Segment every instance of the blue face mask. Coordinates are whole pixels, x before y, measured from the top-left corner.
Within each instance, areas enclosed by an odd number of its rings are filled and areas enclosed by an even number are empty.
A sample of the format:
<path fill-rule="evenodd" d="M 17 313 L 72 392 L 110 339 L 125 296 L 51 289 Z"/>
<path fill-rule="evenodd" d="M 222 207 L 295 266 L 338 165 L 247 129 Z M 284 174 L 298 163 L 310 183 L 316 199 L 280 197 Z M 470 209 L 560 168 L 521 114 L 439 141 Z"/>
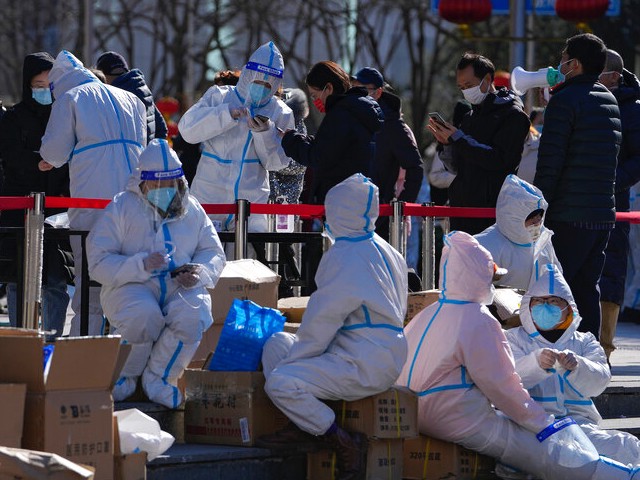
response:
<path fill-rule="evenodd" d="M 42 105 L 52 105 L 52 99 L 51 92 L 49 88 L 32 88 L 32 98 L 38 103 Z"/>
<path fill-rule="evenodd" d="M 551 330 L 562 321 L 562 315 L 563 309 L 557 306 L 545 303 L 534 306 L 531 310 L 533 321 L 540 330 Z"/>
<path fill-rule="evenodd" d="M 562 73 L 561 69 L 564 64 L 568 63 L 574 59 L 570 59 L 566 61 L 558 64 L 557 70 L 556 85 L 562 83 L 566 80 L 566 74 Z M 574 70 L 572 69 L 571 69 L 567 74 Z"/>
<path fill-rule="evenodd" d="M 268 101 L 271 96 L 271 89 L 263 85 L 255 83 L 250 83 L 248 95 L 252 106 L 260 106 L 264 104 Z"/>
<path fill-rule="evenodd" d="M 166 187 L 164 188 L 158 188 L 148 191 L 146 195 L 147 199 L 150 203 L 158 208 L 163 211 L 166 212 L 168 208 L 176 194 L 177 190 L 175 187 Z"/>

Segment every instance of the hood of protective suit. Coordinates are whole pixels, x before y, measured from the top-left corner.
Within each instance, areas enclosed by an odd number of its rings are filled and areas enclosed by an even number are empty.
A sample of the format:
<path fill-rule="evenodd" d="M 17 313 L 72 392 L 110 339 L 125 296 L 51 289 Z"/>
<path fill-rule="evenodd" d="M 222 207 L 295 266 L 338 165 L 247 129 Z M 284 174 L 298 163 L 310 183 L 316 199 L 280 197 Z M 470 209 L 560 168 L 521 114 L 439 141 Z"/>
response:
<path fill-rule="evenodd" d="M 454 231 L 444 237 L 444 244 L 440 264 L 440 280 L 441 297 L 445 299 L 473 302 L 487 305 L 492 303 L 495 289 L 492 284 L 494 273 L 494 263 L 491 253 L 477 242 L 474 237 L 462 231 Z"/>
<path fill-rule="evenodd" d="M 54 62 L 53 67 L 49 74 L 49 81 L 54 99 L 60 96 L 69 90 L 82 84 L 94 81 L 99 82 L 97 78 L 91 71 L 84 67 L 81 61 L 76 58 L 73 54 L 63 49 L 57 56 Z"/>
<path fill-rule="evenodd" d="M 576 304 L 569 286 L 561 273 L 554 264 L 546 264 L 542 270 L 538 279 L 522 297 L 520 312 L 520 318 L 524 329 L 530 336 L 534 336 L 538 341 L 549 343 L 538 331 L 533 321 L 530 309 L 530 303 L 531 297 L 540 297 L 553 295 L 561 298 L 567 301 L 573 315 L 572 322 L 557 342 L 560 342 L 567 338 L 571 337 L 578 327 L 581 321 Z"/>
<path fill-rule="evenodd" d="M 375 223 L 378 217 L 379 207 L 378 187 L 362 174 L 358 173 L 349 177 L 329 190 L 325 199 L 325 205 L 326 225 L 330 234 L 335 240 L 346 239 L 355 240 L 372 236 L 375 230 Z"/>
<path fill-rule="evenodd" d="M 154 182 L 172 180 L 177 191 L 176 195 L 168 211 L 168 216 L 173 218 L 183 215 L 186 211 L 188 203 L 189 192 L 182 168 L 182 165 L 176 153 L 170 147 L 167 141 L 163 139 L 155 139 L 151 141 L 140 155 L 138 168 L 133 173 L 127 188 L 144 197 L 140 188 L 141 182 L 147 182 L 149 187 L 153 187 Z"/>
<path fill-rule="evenodd" d="M 523 246 L 532 246 L 532 239 L 525 227 L 524 223 L 527 216 L 536 210 L 542 209 L 546 212 L 548 205 L 540 189 L 519 178 L 515 175 L 511 174 L 506 177 L 501 188 L 497 201 L 496 208 L 496 223 L 500 232 L 513 243 Z M 544 213 L 542 221 L 544 223 Z"/>
<path fill-rule="evenodd" d="M 236 88 L 236 92 L 244 104 L 252 108 L 256 108 L 263 107 L 273 99 L 273 95 L 277 92 L 282 82 L 284 70 L 284 63 L 283 58 L 280 52 L 273 42 L 268 42 L 259 47 L 251 56 L 248 62 L 242 69 Z M 268 82 L 271 86 L 271 95 L 263 102 L 259 104 L 251 104 L 249 97 L 249 90 L 251 83 L 257 80 Z"/>

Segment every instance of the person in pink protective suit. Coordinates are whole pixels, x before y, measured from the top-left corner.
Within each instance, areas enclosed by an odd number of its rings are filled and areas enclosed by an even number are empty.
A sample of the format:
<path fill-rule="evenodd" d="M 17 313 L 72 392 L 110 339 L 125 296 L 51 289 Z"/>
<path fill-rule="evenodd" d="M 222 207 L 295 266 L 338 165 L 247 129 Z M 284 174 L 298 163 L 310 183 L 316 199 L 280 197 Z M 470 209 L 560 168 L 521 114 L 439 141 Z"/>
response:
<path fill-rule="evenodd" d="M 599 457 L 588 439 L 572 435 L 573 429 L 557 427 L 553 417 L 534 401 L 523 387 L 515 368 L 513 355 L 500 325 L 485 306 L 492 302 L 494 290 L 492 281 L 497 270 L 490 253 L 472 237 L 464 232 L 455 231 L 446 236 L 440 267 L 441 299 L 419 313 L 405 328 L 409 349 L 408 359 L 397 383 L 408 387 L 419 395 L 419 431 L 424 434 L 459 444 L 474 451 L 497 458 L 502 462 L 543 479 L 631 479 L 636 471 L 617 462 Z M 569 438 L 569 443 L 575 447 L 569 461 L 562 456 L 567 449 L 557 448 L 558 431 Z"/>
<path fill-rule="evenodd" d="M 569 287 L 556 265 L 546 264 L 539 278 L 523 297 L 520 312 L 522 326 L 507 331 L 506 336 L 514 353 L 516 368 L 532 398 L 557 418 L 569 415 L 576 420 L 600 454 L 624 463 L 640 464 L 640 440 L 629 433 L 602 429 L 598 425 L 602 419 L 591 399 L 602 393 L 610 381 L 611 376 L 604 350 L 593 334 L 576 331 L 581 319 Z"/>

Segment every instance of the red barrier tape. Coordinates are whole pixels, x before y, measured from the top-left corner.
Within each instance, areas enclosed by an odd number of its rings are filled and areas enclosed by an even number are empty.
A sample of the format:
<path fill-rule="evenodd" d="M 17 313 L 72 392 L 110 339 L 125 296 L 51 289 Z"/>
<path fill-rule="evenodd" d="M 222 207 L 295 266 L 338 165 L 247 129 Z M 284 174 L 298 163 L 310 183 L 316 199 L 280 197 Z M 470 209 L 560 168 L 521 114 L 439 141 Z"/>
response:
<path fill-rule="evenodd" d="M 495 218 L 495 208 L 454 207 L 440 206 L 424 206 L 413 203 L 405 203 L 403 210 L 404 215 L 409 216 L 484 218 Z M 279 214 L 298 215 L 304 218 L 318 218 L 324 216 L 324 205 L 294 204 L 262 204 L 252 203 L 249 211 L 254 214 Z M 58 197 L 45 197 L 45 208 L 87 208 L 98 209 L 103 208 L 111 201 L 104 199 L 97 199 Z M 33 207 L 35 201 L 30 197 L 0 197 L 0 210 L 28 209 Z M 202 204 L 207 214 L 236 214 L 236 204 Z M 630 212 L 617 212 L 616 221 L 623 221 L 635 224 L 640 224 L 640 210 Z M 380 216 L 391 216 L 393 212 L 391 205 L 383 203 L 379 210 Z"/>

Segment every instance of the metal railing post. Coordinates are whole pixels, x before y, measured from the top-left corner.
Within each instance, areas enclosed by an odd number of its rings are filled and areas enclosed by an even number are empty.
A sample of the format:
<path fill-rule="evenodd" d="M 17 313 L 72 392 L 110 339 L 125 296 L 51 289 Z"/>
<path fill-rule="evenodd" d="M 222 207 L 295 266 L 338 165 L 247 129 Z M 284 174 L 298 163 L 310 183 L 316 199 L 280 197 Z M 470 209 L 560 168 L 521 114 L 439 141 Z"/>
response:
<path fill-rule="evenodd" d="M 406 258 L 406 244 L 405 239 L 404 216 L 403 212 L 404 208 L 404 202 L 392 199 L 391 204 L 393 211 L 390 221 L 390 244 Z"/>
<path fill-rule="evenodd" d="M 23 294 L 22 314 L 23 326 L 28 329 L 38 330 L 39 310 L 41 300 L 43 253 L 44 219 L 44 192 L 33 192 L 29 195 L 34 198 L 34 207 L 28 211 L 25 222 Z"/>
<path fill-rule="evenodd" d="M 278 260 L 277 243 L 267 242 L 265 245 L 265 254 L 267 262 L 273 269 L 273 266 Z M 269 233 L 276 233 L 276 214 L 267 214 L 268 230 Z M 273 200 L 269 200 L 269 204 L 274 204 Z"/>
<path fill-rule="evenodd" d="M 250 214 L 250 202 L 245 199 L 238 199 L 236 202 L 237 207 L 235 219 L 235 240 L 234 251 L 235 259 L 237 260 L 246 258 L 247 254 L 247 233 L 248 217 Z"/>
<path fill-rule="evenodd" d="M 435 289 L 435 217 L 431 216 L 426 216 L 422 218 L 422 278 L 423 288 L 430 290 Z M 422 204 L 422 206 L 433 206 L 433 202 L 429 204 Z"/>

